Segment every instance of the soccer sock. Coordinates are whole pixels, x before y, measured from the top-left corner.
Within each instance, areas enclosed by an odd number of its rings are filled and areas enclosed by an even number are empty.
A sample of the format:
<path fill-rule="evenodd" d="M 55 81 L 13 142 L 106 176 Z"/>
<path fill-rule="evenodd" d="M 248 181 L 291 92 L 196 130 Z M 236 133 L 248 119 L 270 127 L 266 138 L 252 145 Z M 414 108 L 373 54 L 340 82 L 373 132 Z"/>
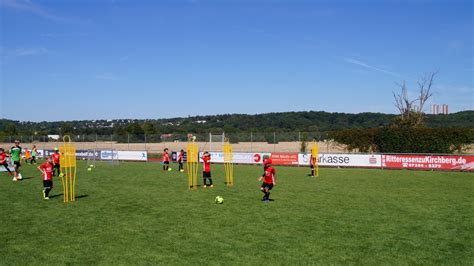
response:
<path fill-rule="evenodd" d="M 208 184 L 213 185 L 213 183 L 212 178 L 209 178 L 209 182 L 211 182 Z"/>
<path fill-rule="evenodd" d="M 311 175 L 314 176 L 314 169 L 311 170 Z"/>
<path fill-rule="evenodd" d="M 10 169 L 9 170 L 8 166 L 4 166 L 6 170 L 7 170 L 10 175 L 12 175 L 12 173 Z"/>
<path fill-rule="evenodd" d="M 268 201 L 269 198 L 270 192 L 266 192 L 265 195 L 265 197 Z"/>
<path fill-rule="evenodd" d="M 51 188 L 47 187 L 49 188 L 45 188 L 45 196 L 48 197 L 49 197 L 49 193 L 51 190 Z"/>

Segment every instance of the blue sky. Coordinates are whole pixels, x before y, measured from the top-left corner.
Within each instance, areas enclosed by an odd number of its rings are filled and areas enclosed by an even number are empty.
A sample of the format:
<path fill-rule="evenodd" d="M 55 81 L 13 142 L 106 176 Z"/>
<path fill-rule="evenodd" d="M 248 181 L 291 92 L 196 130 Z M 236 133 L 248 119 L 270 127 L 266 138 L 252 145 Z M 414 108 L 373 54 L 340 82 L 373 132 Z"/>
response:
<path fill-rule="evenodd" d="M 1 23 L 0 28 L 0 96 L 0 117 L 18 120 L 42 121 L 125 118 L 163 118 L 203 114 L 256 113 L 316 110 L 353 113 L 366 112 L 395 113 L 392 91 L 398 91 L 397 83 L 406 80 L 411 96 L 417 92 L 416 81 L 426 72 L 437 71 L 432 102 L 449 105 L 451 112 L 473 109 L 474 95 L 474 44 L 473 1 L 302 1 L 216 0 L 120 1 L 0 0 Z"/>

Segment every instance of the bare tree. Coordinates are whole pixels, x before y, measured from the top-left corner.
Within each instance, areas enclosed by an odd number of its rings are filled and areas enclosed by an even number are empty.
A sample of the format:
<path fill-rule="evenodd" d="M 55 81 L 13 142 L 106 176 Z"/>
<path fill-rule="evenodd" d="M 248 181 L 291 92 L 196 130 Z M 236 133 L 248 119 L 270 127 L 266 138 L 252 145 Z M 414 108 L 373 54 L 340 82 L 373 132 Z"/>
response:
<path fill-rule="evenodd" d="M 397 108 L 400 114 L 400 118 L 399 121 L 401 125 L 408 126 L 420 126 L 424 123 L 423 116 L 423 112 L 424 106 L 428 100 L 433 95 L 431 90 L 433 85 L 435 76 L 436 76 L 437 72 L 431 72 L 426 74 L 417 82 L 419 90 L 418 97 L 414 99 L 409 99 L 408 91 L 405 80 L 397 85 L 401 88 L 401 93 L 397 94 L 393 91 L 394 103 L 395 107 Z"/>

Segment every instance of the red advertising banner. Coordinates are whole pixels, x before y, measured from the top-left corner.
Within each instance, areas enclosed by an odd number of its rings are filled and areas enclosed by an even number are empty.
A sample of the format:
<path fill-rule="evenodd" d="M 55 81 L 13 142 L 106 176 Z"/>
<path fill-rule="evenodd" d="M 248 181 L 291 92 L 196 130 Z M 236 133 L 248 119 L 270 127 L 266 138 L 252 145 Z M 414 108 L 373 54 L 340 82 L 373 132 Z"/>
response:
<path fill-rule="evenodd" d="M 299 162 L 297 153 L 272 153 L 271 155 L 272 163 L 278 165 L 298 165 Z"/>
<path fill-rule="evenodd" d="M 470 171 L 474 171 L 474 155 L 459 156 L 447 155 L 400 155 L 394 154 L 395 155 L 382 154 L 382 168 L 392 168 L 421 169 L 456 170 Z"/>

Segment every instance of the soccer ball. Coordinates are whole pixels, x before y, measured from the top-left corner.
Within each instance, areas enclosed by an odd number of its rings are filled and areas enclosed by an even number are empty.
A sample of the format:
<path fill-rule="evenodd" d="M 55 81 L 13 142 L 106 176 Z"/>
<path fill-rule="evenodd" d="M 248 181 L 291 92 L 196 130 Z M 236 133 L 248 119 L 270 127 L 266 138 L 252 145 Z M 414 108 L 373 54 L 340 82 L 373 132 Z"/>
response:
<path fill-rule="evenodd" d="M 168 168 L 168 171 L 172 171 L 172 168 Z"/>
<path fill-rule="evenodd" d="M 64 173 L 60 173 L 59 176 L 60 177 L 64 177 Z"/>
<path fill-rule="evenodd" d="M 91 171 L 92 171 L 92 167 L 91 169 L 90 167 L 86 170 Z"/>
<path fill-rule="evenodd" d="M 215 203 L 218 204 L 223 204 L 224 200 L 225 199 L 221 196 L 217 196 L 215 199 Z"/>
<path fill-rule="evenodd" d="M 94 168 L 94 165 L 92 164 L 91 163 L 90 168 Z"/>

